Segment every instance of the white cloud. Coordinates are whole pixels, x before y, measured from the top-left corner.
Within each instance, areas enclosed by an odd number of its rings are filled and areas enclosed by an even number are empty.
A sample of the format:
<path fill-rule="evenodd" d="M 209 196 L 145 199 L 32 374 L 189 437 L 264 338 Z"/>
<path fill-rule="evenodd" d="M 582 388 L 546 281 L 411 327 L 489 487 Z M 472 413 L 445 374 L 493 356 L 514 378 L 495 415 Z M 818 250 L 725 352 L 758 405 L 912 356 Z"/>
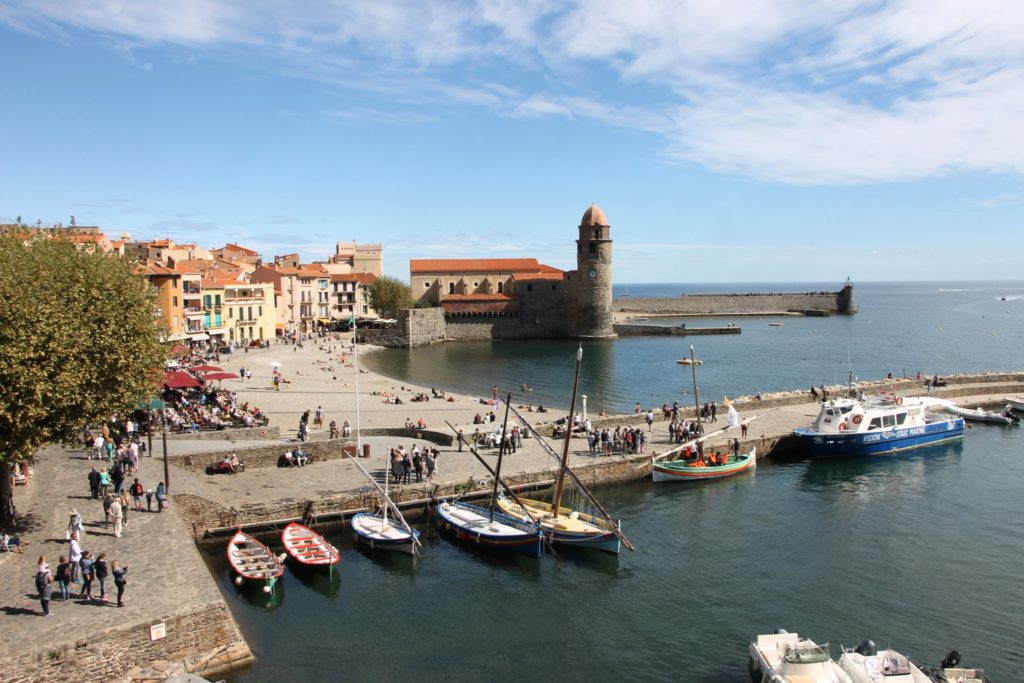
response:
<path fill-rule="evenodd" d="M 664 136 L 668 158 L 703 164 L 715 170 L 782 182 L 847 184 L 925 178 L 963 170 L 1024 173 L 1024 3 L 1008 0 L 834 0 L 811 3 L 795 0 L 726 4 L 713 0 L 563 0 L 440 0 L 317 1 L 295 4 L 271 0 L 230 3 L 223 0 L 134 1 L 112 0 L 13 0 L 0 9 L 0 21 L 17 30 L 66 38 L 68 28 L 86 30 L 127 42 L 129 55 L 138 44 L 241 50 L 240 62 L 257 48 L 261 63 L 279 71 L 373 94 L 378 98 L 400 110 L 420 105 L 477 107 L 521 117 L 577 117 L 654 132 Z"/>

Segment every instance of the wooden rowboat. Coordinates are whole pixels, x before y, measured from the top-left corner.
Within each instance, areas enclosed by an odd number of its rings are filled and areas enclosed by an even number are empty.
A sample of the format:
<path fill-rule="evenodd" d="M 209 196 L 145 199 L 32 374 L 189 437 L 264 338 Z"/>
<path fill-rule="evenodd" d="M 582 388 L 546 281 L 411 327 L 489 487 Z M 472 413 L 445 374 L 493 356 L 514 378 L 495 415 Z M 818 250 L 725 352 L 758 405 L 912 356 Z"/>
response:
<path fill-rule="evenodd" d="M 738 459 L 730 454 L 725 465 L 699 467 L 695 467 L 686 460 L 658 460 L 653 463 L 652 476 L 654 482 L 681 481 L 685 482 L 704 481 L 731 476 L 756 467 L 756 448 L 752 448 L 747 454 L 741 454 Z"/>
<path fill-rule="evenodd" d="M 520 497 L 520 504 L 501 496 L 497 502 L 503 512 L 522 521 L 539 520 L 543 532 L 555 543 L 585 549 L 599 550 L 617 555 L 621 548 L 621 543 L 614 528 L 601 518 L 564 507 L 560 507 L 558 515 L 552 514 L 552 503 Z"/>
<path fill-rule="evenodd" d="M 481 547 L 500 552 L 521 553 L 538 559 L 543 553 L 543 534 L 537 525 L 523 522 L 513 517 L 468 503 L 442 501 L 437 508 L 438 514 L 445 526 L 454 532 L 459 540 L 473 543 Z"/>
<path fill-rule="evenodd" d="M 246 533 L 239 530 L 232 538 L 227 547 L 227 560 L 236 574 L 235 583 L 239 586 L 248 585 L 261 587 L 264 592 L 270 592 L 277 580 L 284 573 L 284 567 L 280 559 L 265 545 Z"/>
<path fill-rule="evenodd" d="M 336 547 L 331 544 L 319 534 L 302 524 L 291 522 L 283 529 L 281 539 L 286 551 L 294 560 L 303 565 L 317 567 L 335 565 L 340 561 L 340 553 Z"/>

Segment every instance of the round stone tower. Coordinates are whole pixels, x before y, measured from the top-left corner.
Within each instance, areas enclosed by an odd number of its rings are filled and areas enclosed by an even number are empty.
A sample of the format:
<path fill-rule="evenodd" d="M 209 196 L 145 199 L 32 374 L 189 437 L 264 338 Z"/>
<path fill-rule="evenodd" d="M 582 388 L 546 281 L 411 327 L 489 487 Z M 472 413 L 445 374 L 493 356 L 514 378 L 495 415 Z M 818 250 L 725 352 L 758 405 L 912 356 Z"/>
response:
<path fill-rule="evenodd" d="M 577 241 L 577 269 L 575 327 L 576 336 L 583 338 L 615 338 L 612 310 L 612 243 L 608 221 L 600 207 L 594 203 L 583 215 L 579 228 L 579 237 Z"/>

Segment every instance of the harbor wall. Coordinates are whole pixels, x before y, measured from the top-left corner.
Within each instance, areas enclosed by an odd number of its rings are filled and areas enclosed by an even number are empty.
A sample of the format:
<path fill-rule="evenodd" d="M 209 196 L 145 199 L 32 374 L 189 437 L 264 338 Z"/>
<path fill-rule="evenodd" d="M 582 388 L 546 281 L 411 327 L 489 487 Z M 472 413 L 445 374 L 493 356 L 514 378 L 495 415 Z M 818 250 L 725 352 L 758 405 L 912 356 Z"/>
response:
<path fill-rule="evenodd" d="M 818 311 L 830 313 L 851 313 L 856 311 L 851 287 L 849 292 L 845 289 L 839 292 L 715 294 L 646 298 L 617 298 L 613 303 L 613 310 L 627 313 L 670 314 L 700 316 L 774 314 L 810 311 Z"/>
<path fill-rule="evenodd" d="M 183 663 L 186 670 L 200 672 L 205 676 L 214 676 L 250 663 L 253 657 L 225 603 L 220 601 L 213 604 L 196 606 L 183 613 L 166 615 L 152 622 L 98 632 L 81 633 L 75 642 L 35 652 L 26 647 L 24 653 L 9 655 L 0 670 L 0 679 L 7 683 L 36 683 L 48 681 L 113 681 L 125 672 L 160 661 Z M 166 636 L 158 640 L 150 640 L 150 626 L 164 623 Z M 188 602 L 183 595 L 183 604 Z"/>
<path fill-rule="evenodd" d="M 712 335 L 741 334 L 741 327 L 705 327 L 697 328 L 684 326 L 666 326 L 639 324 L 618 323 L 613 325 L 614 332 L 619 336 L 689 336 Z"/>

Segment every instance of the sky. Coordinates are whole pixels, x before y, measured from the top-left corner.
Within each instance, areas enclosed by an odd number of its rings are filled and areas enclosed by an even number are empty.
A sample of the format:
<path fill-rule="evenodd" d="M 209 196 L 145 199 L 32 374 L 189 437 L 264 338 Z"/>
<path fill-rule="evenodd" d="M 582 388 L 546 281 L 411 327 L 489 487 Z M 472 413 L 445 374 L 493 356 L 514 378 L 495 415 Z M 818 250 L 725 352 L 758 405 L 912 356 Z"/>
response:
<path fill-rule="evenodd" d="M 76 222 L 139 239 L 166 238 L 213 247 L 236 241 L 267 257 L 298 251 L 306 261 L 328 257 L 337 241 L 383 242 L 386 273 L 408 280 L 409 258 L 534 257 L 555 267 L 574 269 L 576 229 L 587 206 L 596 201 L 612 224 L 615 282 L 749 282 L 1020 279 L 1024 227 L 1024 2 L 988 0 L 765 0 L 729 3 L 718 0 L 410 0 L 336 1 L 226 0 L 0 0 L 0 85 L 7 97 L 0 111 L 0 222 Z"/>

